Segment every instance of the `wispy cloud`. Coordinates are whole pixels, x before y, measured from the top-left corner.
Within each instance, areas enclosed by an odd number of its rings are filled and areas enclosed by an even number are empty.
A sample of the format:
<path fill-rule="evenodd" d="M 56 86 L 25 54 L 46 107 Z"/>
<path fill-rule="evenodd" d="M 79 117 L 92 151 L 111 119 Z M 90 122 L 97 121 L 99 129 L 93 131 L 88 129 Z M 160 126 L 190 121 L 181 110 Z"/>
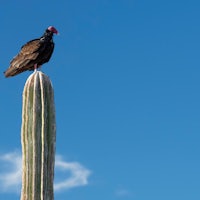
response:
<path fill-rule="evenodd" d="M 122 198 L 127 197 L 131 197 L 132 195 L 131 191 L 127 189 L 123 188 L 119 188 L 121 189 L 117 189 L 115 192 L 115 195 L 118 197 L 122 197 L 120 198 L 124 197 Z"/>
<path fill-rule="evenodd" d="M 77 162 L 69 162 L 64 160 L 62 156 L 58 155 L 57 157 L 56 155 L 55 167 L 55 174 L 57 174 L 56 172 L 60 172 L 64 174 L 60 177 L 56 177 L 54 178 L 59 178 L 59 181 L 54 184 L 54 187 L 55 191 L 61 191 L 69 189 L 80 186 L 84 186 L 88 184 L 88 179 L 91 173 L 90 170 L 87 169 L 79 163 Z M 0 183 L 1 187 L 0 188 L 0 192 L 15 192 L 19 193 L 21 188 L 22 163 L 21 154 L 18 152 L 11 152 L 13 153 L 9 153 L 1 155 L 0 156 Z M 65 172 L 69 175 L 65 177 Z"/>
<path fill-rule="evenodd" d="M 90 170 L 87 169 L 77 162 L 65 162 L 61 156 L 56 156 L 56 160 L 55 165 L 56 170 L 62 170 L 69 171 L 71 175 L 70 176 L 70 177 L 60 182 L 55 183 L 54 187 L 55 191 L 59 191 L 64 189 L 68 189 L 79 186 L 83 186 L 88 184 L 88 178 L 91 173 Z"/>
<path fill-rule="evenodd" d="M 0 191 L 1 191 L 5 192 L 9 190 L 10 191 L 20 191 L 21 181 L 21 173 L 22 175 L 21 166 L 21 155 L 17 152 L 11 152 L 13 153 L 8 153 L 0 156 L 0 164 L 2 169 L 3 167 L 4 172 L 0 173 L 0 186 L 1 184 Z"/>

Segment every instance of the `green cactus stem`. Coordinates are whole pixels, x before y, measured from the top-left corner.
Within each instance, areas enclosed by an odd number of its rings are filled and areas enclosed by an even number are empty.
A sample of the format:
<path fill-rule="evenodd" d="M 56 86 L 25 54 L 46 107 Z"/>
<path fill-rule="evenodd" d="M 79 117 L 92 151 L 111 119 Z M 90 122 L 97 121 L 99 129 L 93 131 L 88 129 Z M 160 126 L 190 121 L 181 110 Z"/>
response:
<path fill-rule="evenodd" d="M 55 118 L 54 95 L 52 85 L 50 79 L 46 75 L 39 71 L 37 71 L 30 75 L 25 84 L 23 94 L 23 100 L 22 123 L 21 132 L 22 154 L 23 165 L 22 174 L 22 181 L 21 200 L 53 200 L 54 198 L 53 186 L 54 174 L 55 152 L 56 129 Z"/>

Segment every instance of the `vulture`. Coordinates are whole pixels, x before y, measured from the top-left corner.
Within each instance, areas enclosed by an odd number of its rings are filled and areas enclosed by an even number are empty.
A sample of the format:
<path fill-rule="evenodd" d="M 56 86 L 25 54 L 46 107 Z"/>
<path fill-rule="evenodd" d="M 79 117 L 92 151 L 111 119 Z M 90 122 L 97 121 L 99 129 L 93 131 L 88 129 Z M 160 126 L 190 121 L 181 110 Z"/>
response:
<path fill-rule="evenodd" d="M 53 36 L 54 34 L 58 34 L 58 31 L 53 26 L 49 26 L 44 33 L 40 38 L 31 40 L 21 47 L 21 49 L 19 53 L 11 60 L 9 68 L 4 72 L 5 77 L 11 77 L 28 70 L 33 70 L 39 68 L 42 64 L 47 63 L 50 59 L 52 55 L 54 48 Z"/>

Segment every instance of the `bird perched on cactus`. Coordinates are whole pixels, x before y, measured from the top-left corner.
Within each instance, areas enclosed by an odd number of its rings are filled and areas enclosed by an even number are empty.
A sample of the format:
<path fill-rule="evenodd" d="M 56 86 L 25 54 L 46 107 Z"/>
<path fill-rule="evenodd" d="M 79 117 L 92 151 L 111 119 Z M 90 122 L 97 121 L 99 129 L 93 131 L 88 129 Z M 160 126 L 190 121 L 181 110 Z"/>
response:
<path fill-rule="evenodd" d="M 54 34 L 58 34 L 58 31 L 52 26 L 51 26 L 47 28 L 45 32 L 40 38 L 32 40 L 26 43 L 26 44 L 21 47 L 21 51 L 11 60 L 9 68 L 4 72 L 5 77 L 11 77 L 28 70 L 33 70 L 38 68 L 43 64 L 49 61 L 52 55 L 54 48 L 53 36 Z"/>

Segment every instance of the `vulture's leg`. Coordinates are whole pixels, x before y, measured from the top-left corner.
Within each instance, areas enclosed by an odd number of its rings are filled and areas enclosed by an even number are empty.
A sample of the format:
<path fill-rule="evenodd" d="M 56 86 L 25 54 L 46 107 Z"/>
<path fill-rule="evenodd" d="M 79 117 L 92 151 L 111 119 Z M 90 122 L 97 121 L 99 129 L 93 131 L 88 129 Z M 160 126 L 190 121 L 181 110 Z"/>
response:
<path fill-rule="evenodd" d="M 37 69 L 41 68 L 42 65 L 34 64 L 34 71 L 37 71 Z"/>
<path fill-rule="evenodd" d="M 37 70 L 37 66 L 39 65 L 35 64 L 34 65 L 34 72 L 38 71 Z"/>

